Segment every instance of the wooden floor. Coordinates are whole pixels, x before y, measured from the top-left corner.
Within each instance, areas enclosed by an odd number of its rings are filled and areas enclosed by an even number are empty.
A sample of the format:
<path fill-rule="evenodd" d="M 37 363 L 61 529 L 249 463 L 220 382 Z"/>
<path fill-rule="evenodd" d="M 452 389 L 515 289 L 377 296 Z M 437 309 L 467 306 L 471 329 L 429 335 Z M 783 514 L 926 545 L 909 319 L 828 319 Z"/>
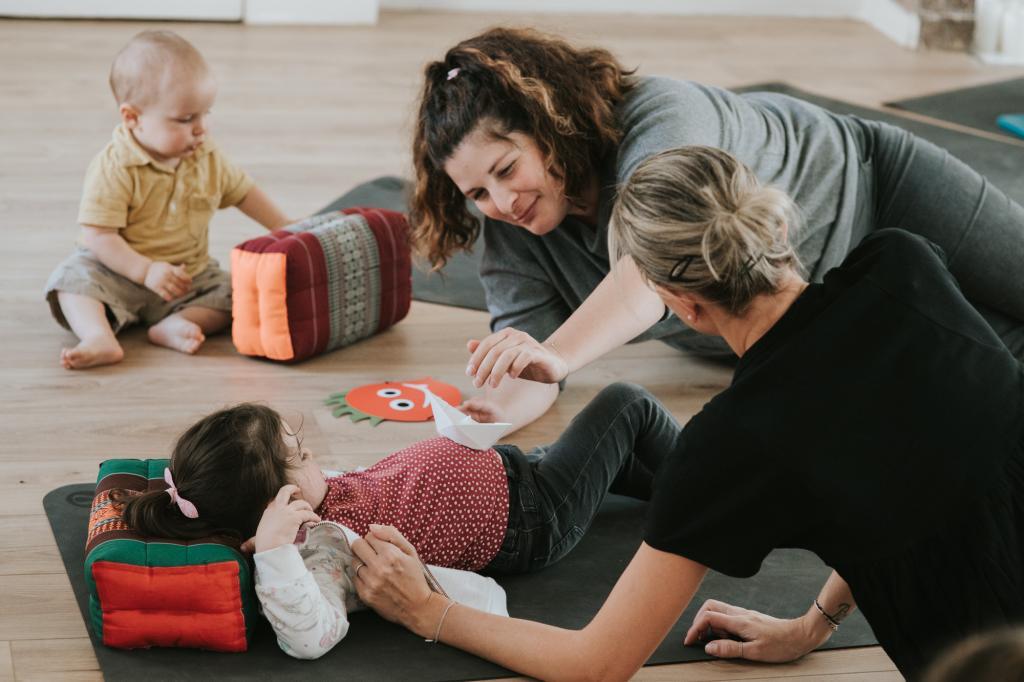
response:
<path fill-rule="evenodd" d="M 51 320 L 41 294 L 48 273 L 72 246 L 82 173 L 91 157 L 104 145 L 116 120 L 105 78 L 112 55 L 133 34 L 148 24 L 0 20 L 0 213 L 6 226 L 0 260 L 0 300 L 3 306 L 0 367 L 0 679 L 93 680 L 101 676 L 41 506 L 42 495 L 61 484 L 91 480 L 103 458 L 163 456 L 181 429 L 211 409 L 242 400 L 265 400 L 284 411 L 305 416 L 306 437 L 329 467 L 367 465 L 391 450 L 430 433 L 430 425 L 372 427 L 333 419 L 321 403 L 327 393 L 373 380 L 431 375 L 470 388 L 464 374 L 463 340 L 486 332 L 485 314 L 418 303 L 404 322 L 377 338 L 297 366 L 279 366 L 237 356 L 227 337 L 212 340 L 196 358 L 149 346 L 140 332 L 125 335 L 126 361 L 116 367 L 73 373 L 58 367 L 59 348 L 75 341 Z M 307 28 L 196 24 L 173 26 L 203 50 L 222 83 L 213 121 L 219 144 L 295 217 L 312 212 L 354 184 L 381 174 L 408 173 L 409 122 L 422 65 L 458 39 L 496 22 L 526 23 L 527 16 L 385 13 L 373 28 Z M 1020 75 L 1022 70 L 984 66 L 964 55 L 904 51 L 862 23 L 834 20 L 574 16 L 543 18 L 539 25 L 580 40 L 605 44 L 644 73 L 660 73 L 725 86 L 783 80 L 811 91 L 865 105 Z M 511 439 L 525 446 L 553 439 L 571 416 L 602 386 L 620 378 L 646 384 L 683 420 L 729 381 L 728 370 L 686 357 L 654 343 L 621 350 L 575 376 L 553 411 Z M 791 666 L 765 666 L 716 662 L 644 669 L 638 678 L 652 680 L 800 679 L 857 680 L 899 679 L 889 659 L 877 648 L 815 654 Z M 211 243 L 215 255 L 224 261 L 232 245 L 260 231 L 235 210 L 215 217 Z"/>

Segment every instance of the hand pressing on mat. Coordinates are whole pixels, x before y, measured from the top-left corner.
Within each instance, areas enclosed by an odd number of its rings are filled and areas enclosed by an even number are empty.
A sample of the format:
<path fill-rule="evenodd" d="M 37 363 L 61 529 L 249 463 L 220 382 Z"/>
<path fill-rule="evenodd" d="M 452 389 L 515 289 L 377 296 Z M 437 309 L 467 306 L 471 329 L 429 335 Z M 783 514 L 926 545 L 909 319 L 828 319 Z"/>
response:
<path fill-rule="evenodd" d="M 300 528 L 303 524 L 320 522 L 320 518 L 314 511 L 310 503 L 301 498 L 293 499 L 301 490 L 293 483 L 282 487 L 276 496 L 267 506 L 261 518 L 254 538 L 243 545 L 243 552 L 250 543 L 257 554 L 293 542 Z"/>
<path fill-rule="evenodd" d="M 827 641 L 832 632 L 828 627 L 821 628 L 820 619 L 810 618 L 810 614 L 794 619 L 782 619 L 714 600 L 707 600 L 699 610 L 684 639 L 684 646 L 704 644 L 705 653 L 721 658 L 741 658 L 754 661 L 773 662 L 785 662 L 797 659 L 808 653 Z"/>
<path fill-rule="evenodd" d="M 352 550 L 356 556 L 355 585 L 359 598 L 385 619 L 400 624 L 425 637 L 432 636 L 437 617 L 432 617 L 432 607 L 443 607 L 451 600 L 430 589 L 421 561 L 412 545 L 395 527 L 370 524 L 368 534 L 352 543 Z"/>
<path fill-rule="evenodd" d="M 556 383 L 564 379 L 569 374 L 569 366 L 555 346 L 548 343 L 540 343 L 527 333 L 511 328 L 497 331 L 481 340 L 472 339 L 466 343 L 471 356 L 467 368 L 467 375 L 474 377 L 474 386 L 480 388 L 486 384 L 493 388 L 498 387 L 505 376 L 544 383 Z"/>

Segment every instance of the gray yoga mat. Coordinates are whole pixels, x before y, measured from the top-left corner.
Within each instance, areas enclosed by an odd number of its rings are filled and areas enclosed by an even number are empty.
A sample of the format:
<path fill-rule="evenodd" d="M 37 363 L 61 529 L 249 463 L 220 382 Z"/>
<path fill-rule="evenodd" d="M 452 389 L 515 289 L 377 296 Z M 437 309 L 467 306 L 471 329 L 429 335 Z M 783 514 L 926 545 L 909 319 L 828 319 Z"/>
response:
<path fill-rule="evenodd" d="M 886 105 L 1004 136 L 1008 139 L 1020 141 L 996 124 L 997 117 L 1004 114 L 1024 114 L 1024 78 L 1017 78 L 984 85 L 942 92 L 925 96 L 890 102 Z M 1016 153 L 1024 156 L 1024 149 L 1017 148 Z"/>
<path fill-rule="evenodd" d="M 737 92 L 770 91 L 790 95 L 813 103 L 835 112 L 883 121 L 901 127 L 944 148 L 979 171 L 1018 203 L 1024 203 L 1024 148 L 914 120 L 893 114 L 815 95 L 782 83 L 764 83 L 737 88 Z M 483 244 L 478 242 L 472 253 L 458 252 L 440 273 L 427 273 L 422 266 L 413 269 L 413 298 L 417 300 L 482 310 L 486 310 L 485 296 L 478 274 Z M 411 183 L 398 177 L 386 176 L 359 185 L 329 204 L 323 211 L 334 210 L 354 206 L 373 206 L 406 212 Z M 1024 79 L 1004 83 L 1006 92 L 1016 92 L 1018 97 L 1024 97 Z M 996 89 L 998 84 L 984 87 Z"/>
<path fill-rule="evenodd" d="M 478 275 L 483 245 L 478 243 L 471 253 L 460 251 L 452 257 L 441 272 L 430 272 L 425 263 L 417 261 L 413 268 L 413 299 L 421 301 L 486 311 L 485 295 Z M 326 212 L 357 206 L 371 206 L 388 209 L 404 213 L 408 213 L 408 198 L 412 183 L 394 176 L 384 176 L 359 185 L 332 202 L 319 212 Z"/>
<path fill-rule="evenodd" d="M 89 511 L 95 485 L 86 483 L 62 486 L 45 495 L 43 503 L 105 679 L 153 682 L 157 680 L 346 679 L 365 681 L 486 679 L 511 675 L 511 671 L 447 646 L 434 646 L 369 612 L 353 613 L 348 637 L 316 662 L 292 659 L 279 650 L 268 623 L 261 621 L 248 652 L 231 654 L 182 649 L 117 650 L 100 644 L 88 624 L 86 586 L 84 580 L 84 548 Z M 639 545 L 646 504 L 611 495 L 579 545 L 561 562 L 540 572 L 499 579 L 507 593 L 509 614 L 570 628 L 582 627 L 593 617 Z M 786 618 L 804 613 L 830 572 L 812 553 L 796 550 L 773 551 L 757 576 L 741 581 L 710 572 L 687 611 L 647 663 L 653 665 L 707 659 L 701 648 L 681 646 L 682 639 L 697 609 L 707 598 L 716 598 Z M 847 620 L 825 648 L 844 648 L 876 644 L 871 630 L 858 612 Z"/>

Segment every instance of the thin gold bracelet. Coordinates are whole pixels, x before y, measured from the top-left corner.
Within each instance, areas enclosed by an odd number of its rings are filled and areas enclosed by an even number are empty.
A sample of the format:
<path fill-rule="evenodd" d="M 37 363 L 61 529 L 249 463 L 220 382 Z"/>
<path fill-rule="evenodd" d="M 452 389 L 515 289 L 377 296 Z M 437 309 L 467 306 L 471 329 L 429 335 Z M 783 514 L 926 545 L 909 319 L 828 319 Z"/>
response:
<path fill-rule="evenodd" d="M 440 641 L 439 638 L 442 627 L 448 612 L 456 602 L 450 599 L 443 612 L 436 629 L 434 637 L 431 639 L 425 639 L 425 642 L 434 644 Z"/>

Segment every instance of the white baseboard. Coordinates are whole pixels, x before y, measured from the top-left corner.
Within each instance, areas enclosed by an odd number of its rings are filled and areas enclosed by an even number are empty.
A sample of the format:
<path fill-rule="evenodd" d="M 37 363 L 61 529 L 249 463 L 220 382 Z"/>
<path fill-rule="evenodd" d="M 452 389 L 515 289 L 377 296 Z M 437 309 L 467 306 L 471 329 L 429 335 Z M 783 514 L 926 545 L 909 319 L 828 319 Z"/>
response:
<path fill-rule="evenodd" d="M 914 48 L 918 47 L 920 32 L 920 17 L 914 12 L 909 10 L 893 0 L 862 0 L 857 17 L 869 24 L 898 44 L 905 47 Z"/>
<path fill-rule="evenodd" d="M 856 17 L 862 0 L 514 0 L 380 0 L 381 8 L 388 10 L 428 10 L 472 12 L 554 13 L 606 13 L 629 14 L 698 15 L 794 16 L 803 17 Z"/>
<path fill-rule="evenodd" d="M 244 22 L 254 24 L 328 24 L 332 25 L 373 24 L 377 22 L 379 5 L 378 0 L 291 0 L 287 3 L 276 0 L 245 0 Z"/>
<path fill-rule="evenodd" d="M 90 0 L 86 2 L 79 0 L 0 0 L 0 16 L 31 18 L 73 18 L 171 20 L 180 19 L 214 21 L 238 21 L 242 19 L 243 9 L 243 0 L 180 0 L 170 3 L 165 0 Z"/>

